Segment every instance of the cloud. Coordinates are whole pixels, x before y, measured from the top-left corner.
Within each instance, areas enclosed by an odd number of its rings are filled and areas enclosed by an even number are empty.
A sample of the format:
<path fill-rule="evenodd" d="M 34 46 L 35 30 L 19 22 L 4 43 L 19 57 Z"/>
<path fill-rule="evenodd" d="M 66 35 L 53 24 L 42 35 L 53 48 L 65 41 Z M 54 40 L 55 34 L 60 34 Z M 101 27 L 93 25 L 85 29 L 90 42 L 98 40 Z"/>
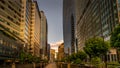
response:
<path fill-rule="evenodd" d="M 61 40 L 59 41 L 54 43 L 50 43 L 51 49 L 54 49 L 57 53 L 58 51 L 58 46 L 63 43 L 63 40 Z"/>
<path fill-rule="evenodd" d="M 54 49 L 56 51 L 54 52 L 58 52 L 58 48 L 57 47 L 54 47 L 50 49 Z"/>
<path fill-rule="evenodd" d="M 54 43 L 50 43 L 50 46 L 53 47 L 57 47 L 64 42 L 62 41 L 64 40 L 60 40 L 60 41 Z"/>

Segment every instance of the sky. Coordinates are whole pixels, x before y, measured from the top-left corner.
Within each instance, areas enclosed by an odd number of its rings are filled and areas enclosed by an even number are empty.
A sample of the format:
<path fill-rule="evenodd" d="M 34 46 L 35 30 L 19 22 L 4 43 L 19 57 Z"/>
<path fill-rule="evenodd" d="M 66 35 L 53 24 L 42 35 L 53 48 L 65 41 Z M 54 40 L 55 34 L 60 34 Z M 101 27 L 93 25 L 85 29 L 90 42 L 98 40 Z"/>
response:
<path fill-rule="evenodd" d="M 62 10 L 63 5 L 63 3 L 62 5 L 63 0 L 37 0 L 39 6 L 39 10 L 43 10 L 47 18 L 48 28 L 48 43 L 50 43 L 53 47 L 57 47 L 53 45 L 58 45 L 59 42 L 63 41 L 63 29 L 62 20 L 63 22 L 62 18 L 63 12 L 62 14 L 63 8 Z"/>

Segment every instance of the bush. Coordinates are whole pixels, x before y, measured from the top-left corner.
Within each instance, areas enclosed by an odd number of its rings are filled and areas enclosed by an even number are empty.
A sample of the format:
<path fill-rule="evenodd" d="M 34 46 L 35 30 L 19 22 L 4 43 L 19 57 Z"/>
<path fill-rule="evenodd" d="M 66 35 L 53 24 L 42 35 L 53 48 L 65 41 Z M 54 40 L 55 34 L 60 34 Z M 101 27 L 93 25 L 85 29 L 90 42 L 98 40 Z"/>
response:
<path fill-rule="evenodd" d="M 76 64 L 81 64 L 82 63 L 81 59 L 77 58 L 77 59 L 72 62 Z"/>
<path fill-rule="evenodd" d="M 101 67 L 100 66 L 102 62 L 100 58 L 99 57 L 95 57 L 91 59 L 92 66 L 93 65 L 97 67 Z"/>

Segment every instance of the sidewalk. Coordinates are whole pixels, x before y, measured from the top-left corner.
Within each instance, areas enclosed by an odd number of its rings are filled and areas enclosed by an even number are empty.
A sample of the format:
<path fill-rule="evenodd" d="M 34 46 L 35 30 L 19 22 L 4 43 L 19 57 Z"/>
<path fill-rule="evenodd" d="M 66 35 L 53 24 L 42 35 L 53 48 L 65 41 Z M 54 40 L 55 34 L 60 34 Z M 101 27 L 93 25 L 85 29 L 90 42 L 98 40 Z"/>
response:
<path fill-rule="evenodd" d="M 51 63 L 49 64 L 44 68 L 57 68 L 57 67 L 55 63 Z"/>

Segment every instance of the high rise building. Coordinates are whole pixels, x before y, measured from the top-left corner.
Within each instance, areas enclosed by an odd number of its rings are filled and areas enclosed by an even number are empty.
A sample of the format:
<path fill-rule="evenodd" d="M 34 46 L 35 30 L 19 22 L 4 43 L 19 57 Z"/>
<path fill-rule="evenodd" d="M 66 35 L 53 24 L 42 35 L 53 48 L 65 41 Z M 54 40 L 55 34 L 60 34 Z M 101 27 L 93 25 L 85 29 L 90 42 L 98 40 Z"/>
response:
<path fill-rule="evenodd" d="M 64 15 L 63 22 L 64 22 L 63 24 L 67 23 L 68 20 L 69 22 L 69 20 L 71 16 L 66 15 L 68 14 L 72 11 L 74 12 L 73 17 L 74 15 L 75 32 L 74 30 L 75 34 L 75 36 L 77 44 L 76 44 L 78 48 L 78 50 L 83 50 L 83 47 L 86 45 L 84 44 L 86 40 L 92 37 L 96 37 L 99 36 L 103 38 L 105 42 L 106 41 L 110 40 L 110 35 L 112 31 L 113 31 L 115 26 L 119 23 L 120 17 L 119 17 L 120 15 L 119 10 L 119 6 L 120 0 L 74 0 L 73 4 L 70 4 L 69 3 L 69 1 L 65 0 L 63 1 L 67 1 L 65 5 L 63 7 L 67 5 L 68 5 L 70 5 L 63 9 L 64 11 Z M 114 58 L 113 60 L 117 59 L 116 58 L 116 54 L 115 56 L 116 53 L 114 49 L 109 51 L 114 51 L 107 55 L 110 55 L 110 57 L 113 57 L 114 54 Z M 66 35 L 64 35 L 64 38 L 67 38 L 67 33 L 71 33 L 66 31 L 65 31 L 65 27 L 67 30 L 67 28 L 71 28 L 72 27 L 68 24 L 65 25 L 67 26 L 64 26 L 64 30 L 65 32 L 64 33 L 66 32 Z M 74 9 L 70 10 L 66 10 L 72 6 L 73 5 L 74 7 Z M 65 42 L 65 46 L 66 48 L 66 43 L 70 42 L 68 41 L 63 41 Z M 108 60 L 112 60 L 110 59 L 112 58 L 108 59 Z M 69 34 L 68 35 L 69 37 Z"/>
<path fill-rule="evenodd" d="M 79 20 L 75 23 L 77 23 L 77 34 L 79 50 L 81 50 L 84 46 L 84 44 L 85 40 L 86 40 L 92 37 L 99 36 L 103 37 L 105 41 L 109 40 L 110 39 L 110 35 L 114 28 L 118 23 L 119 22 L 118 13 L 117 4 L 117 0 L 98 0 L 100 1 L 96 0 L 84 0 L 86 1 L 79 0 L 79 2 L 76 2 L 80 4 L 79 7 L 80 5 L 79 9 L 81 9 L 77 12 L 79 12 Z"/>
<path fill-rule="evenodd" d="M 12 58 L 17 59 L 19 56 L 20 52 L 23 48 L 24 41 L 20 38 L 20 33 L 21 29 L 20 31 L 21 19 L 21 14 L 22 4 L 21 0 L 16 0 L 18 1 L 14 0 L 10 1 L 12 0 L 0 0 L 0 62 L 1 60 L 14 59 Z"/>
<path fill-rule="evenodd" d="M 40 29 L 41 33 L 40 36 L 41 34 L 40 38 L 41 44 L 40 42 L 41 48 L 42 51 L 43 49 L 42 53 L 41 57 L 42 55 L 42 59 L 48 58 L 47 57 L 47 39 L 48 29 L 47 20 L 45 15 L 43 11 L 40 11 L 41 17 L 41 31 Z"/>
<path fill-rule="evenodd" d="M 119 19 L 119 23 L 120 21 L 120 0 L 115 1 L 117 2 L 118 13 Z"/>
<path fill-rule="evenodd" d="M 40 15 L 38 5 L 36 1 L 30 0 L 22 0 L 22 11 L 21 15 L 22 13 L 21 20 L 21 30 L 20 34 L 21 40 L 22 38 L 25 42 L 26 47 L 27 45 L 27 52 L 30 53 L 35 56 L 39 57 L 40 55 Z"/>
<path fill-rule="evenodd" d="M 7 31 L 14 34 L 13 36 L 12 34 L 13 38 L 15 34 L 16 37 L 20 37 L 20 29 L 21 15 L 21 11 L 22 5 L 21 4 L 21 0 L 15 1 L 16 0 L 11 1 L 9 0 L 3 1 L 5 0 L 0 0 L 0 4 L 1 2 L 0 7 L 0 12 L 1 10 L 0 14 L 1 24 L 0 22 L 1 28 L 0 29 L 5 30 L 3 31 Z"/>
<path fill-rule="evenodd" d="M 64 43 L 64 47 L 65 55 L 68 55 L 75 52 L 75 48 L 76 46 L 75 43 L 76 45 L 75 40 L 76 42 L 75 33 L 75 13 L 74 8 L 75 10 L 74 5 L 74 0 L 63 0 L 63 29 Z"/>
<path fill-rule="evenodd" d="M 63 22 L 64 30 L 64 34 L 65 48 L 69 42 L 71 40 L 69 39 L 69 41 L 67 41 L 68 37 L 66 36 L 70 36 L 69 38 L 72 38 L 70 37 L 72 36 L 68 34 L 71 34 L 70 30 L 72 30 L 70 24 L 72 25 L 73 24 L 69 22 L 72 20 L 74 20 L 74 28 L 76 28 L 74 32 L 75 36 L 76 40 L 77 39 L 76 43 L 77 41 L 78 47 L 79 49 L 77 50 L 81 50 L 84 46 L 84 44 L 85 40 L 86 40 L 91 37 L 97 36 L 101 36 L 105 39 L 103 40 L 109 40 L 110 38 L 110 34 L 113 30 L 116 25 L 118 24 L 119 20 L 118 14 L 120 13 L 118 13 L 119 7 L 119 0 L 107 0 L 109 1 L 105 0 L 104 1 L 102 0 L 84 0 L 86 1 L 80 0 L 75 0 L 71 3 L 70 1 L 64 0 L 63 7 L 64 7 L 63 9 L 64 13 L 62 14 L 64 15 Z M 75 19 L 70 18 L 70 16 L 73 12 L 73 18 Z M 69 27 L 66 27 L 67 26 Z"/>
<path fill-rule="evenodd" d="M 51 48 L 49 43 L 47 46 L 47 59 L 50 60 L 50 48 Z"/>
<path fill-rule="evenodd" d="M 39 8 L 37 2 L 35 1 L 31 3 L 33 4 L 32 5 L 31 10 L 32 8 L 32 13 L 31 13 L 32 15 L 31 20 L 31 24 L 30 29 L 31 27 L 30 32 L 31 32 L 30 37 L 30 43 L 31 41 L 30 48 L 30 53 L 31 53 L 35 56 L 40 57 L 40 37 L 41 23 L 41 18 L 40 20 L 41 17 L 39 12 Z"/>
<path fill-rule="evenodd" d="M 5 57 L 9 57 L 14 58 L 16 54 L 16 57 L 18 57 L 20 51 L 24 48 L 25 48 L 25 52 L 30 53 L 35 56 L 39 57 L 40 55 L 40 25 L 41 27 L 40 22 L 41 22 L 40 19 L 40 15 L 38 7 L 37 2 L 32 0 L 0 0 L 0 45 L 3 45 L 1 46 L 0 47 L 1 48 L 0 51 L 5 55 L 9 55 Z M 7 46 L 6 47 L 6 48 L 3 47 Z M 1 54 L 0 58 L 2 56 Z"/>
<path fill-rule="evenodd" d="M 30 29 L 31 19 L 32 13 L 31 15 L 32 8 L 31 10 L 32 4 L 32 0 L 21 0 L 22 4 L 21 13 L 21 20 L 20 24 L 21 22 L 20 27 L 20 37 L 25 43 L 26 48 L 27 46 L 27 52 L 29 52 L 30 42 Z"/>

